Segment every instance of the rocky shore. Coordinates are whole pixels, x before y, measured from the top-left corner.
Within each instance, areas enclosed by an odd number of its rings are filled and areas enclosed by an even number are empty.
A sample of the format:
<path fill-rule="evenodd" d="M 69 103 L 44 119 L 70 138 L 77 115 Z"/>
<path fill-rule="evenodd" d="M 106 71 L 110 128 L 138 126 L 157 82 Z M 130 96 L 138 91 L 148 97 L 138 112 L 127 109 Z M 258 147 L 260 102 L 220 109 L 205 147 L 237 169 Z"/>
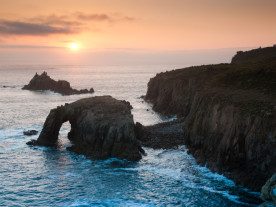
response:
<path fill-rule="evenodd" d="M 236 184 L 240 184 L 258 192 L 265 183 L 276 171 L 276 66 L 276 48 L 265 48 L 244 52 L 238 52 L 231 64 L 206 65 L 175 70 L 158 74 L 149 81 L 147 93 L 145 99 L 153 104 L 154 110 L 167 115 L 176 115 L 183 118 L 183 123 L 172 123 L 173 132 L 183 128 L 183 136 L 179 133 L 175 139 L 173 134 L 168 135 L 170 146 L 184 144 L 189 148 L 189 152 L 194 156 L 199 164 L 206 165 L 213 171 L 221 173 L 234 180 Z M 145 146 L 160 147 L 164 136 L 152 136 L 147 131 L 149 140 L 144 142 Z M 166 124 L 162 127 L 166 132 L 168 127 Z"/>
<path fill-rule="evenodd" d="M 30 90 L 34 91 L 43 90 L 51 90 L 51 91 L 59 93 L 63 95 L 83 94 L 90 93 L 94 93 L 94 89 L 92 87 L 90 90 L 86 89 L 78 90 L 71 88 L 69 81 L 61 80 L 56 81 L 51 78 L 46 74 L 48 73 L 44 72 L 40 75 L 39 75 L 36 73 L 34 77 L 31 80 L 28 85 L 26 85 L 21 89 L 26 90 Z"/>
<path fill-rule="evenodd" d="M 95 97 L 89 98 L 79 100 L 70 104 L 66 104 L 51 110 L 45 122 L 42 130 L 37 140 L 33 140 L 27 143 L 28 145 L 51 146 L 56 145 L 58 138 L 59 131 L 63 123 L 68 121 L 71 125 L 71 130 L 68 134 L 68 137 L 73 145 L 67 149 L 76 153 L 85 155 L 93 159 L 104 159 L 112 157 L 115 157 L 119 159 L 126 159 L 131 161 L 135 161 L 139 160 L 144 152 L 139 142 L 136 138 L 135 126 L 131 112 L 131 106 L 129 102 L 117 100 L 109 96 L 99 96 Z"/>

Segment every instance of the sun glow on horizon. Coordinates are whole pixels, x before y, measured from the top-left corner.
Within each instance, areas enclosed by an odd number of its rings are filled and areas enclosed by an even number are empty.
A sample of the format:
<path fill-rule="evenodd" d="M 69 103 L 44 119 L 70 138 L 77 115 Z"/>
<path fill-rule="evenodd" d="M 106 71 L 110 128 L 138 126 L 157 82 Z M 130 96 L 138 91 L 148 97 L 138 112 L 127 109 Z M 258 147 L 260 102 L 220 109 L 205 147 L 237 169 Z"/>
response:
<path fill-rule="evenodd" d="M 69 48 L 73 51 L 75 51 L 79 50 L 79 45 L 76 43 L 74 42 L 69 44 Z"/>

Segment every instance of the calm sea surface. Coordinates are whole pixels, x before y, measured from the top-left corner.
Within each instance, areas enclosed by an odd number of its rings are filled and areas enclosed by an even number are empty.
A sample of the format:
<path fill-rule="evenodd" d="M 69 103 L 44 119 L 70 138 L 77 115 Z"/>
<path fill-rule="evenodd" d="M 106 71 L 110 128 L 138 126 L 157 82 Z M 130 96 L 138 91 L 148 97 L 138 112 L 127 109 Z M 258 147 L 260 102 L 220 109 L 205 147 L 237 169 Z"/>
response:
<path fill-rule="evenodd" d="M 146 125 L 150 125 L 170 120 L 151 110 L 151 106 L 138 97 L 146 93 L 148 80 L 158 72 L 162 72 L 174 68 L 161 66 L 147 66 L 127 67 L 111 66 L 107 67 L 93 66 L 38 66 L 0 66 L 0 206 L 221 206 L 252 206 L 256 205 L 258 194 L 250 191 L 240 186 L 235 186 L 233 182 L 220 175 L 210 172 L 207 168 L 198 166 L 193 157 L 187 154 L 185 146 L 181 146 L 176 150 L 154 150 L 146 147 L 147 156 L 138 162 L 130 162 L 113 159 L 102 161 L 92 161 L 84 157 L 67 151 L 66 147 L 70 145 L 67 136 L 70 126 L 65 123 L 60 131 L 58 148 L 42 147 L 29 147 L 25 143 L 31 139 L 36 139 L 37 136 L 28 137 L 23 135 L 24 130 L 32 129 L 41 130 L 45 119 L 51 109 L 63 104 L 72 102 L 82 98 L 101 95 L 111 95 L 116 98 L 129 101 L 133 107 L 134 120 Z M 28 83 L 36 72 L 40 73 L 45 70 L 54 79 L 66 80 L 70 82 L 72 87 L 78 89 L 94 87 L 95 91 L 94 95 L 81 95 L 63 96 L 48 91 L 44 92 L 34 92 L 22 90 L 23 85 Z"/>

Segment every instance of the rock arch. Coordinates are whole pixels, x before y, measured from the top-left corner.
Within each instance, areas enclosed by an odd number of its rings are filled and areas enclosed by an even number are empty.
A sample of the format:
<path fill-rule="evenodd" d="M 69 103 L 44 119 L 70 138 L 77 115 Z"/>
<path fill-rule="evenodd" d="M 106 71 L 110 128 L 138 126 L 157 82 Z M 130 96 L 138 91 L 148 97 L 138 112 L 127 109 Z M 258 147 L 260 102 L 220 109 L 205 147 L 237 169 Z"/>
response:
<path fill-rule="evenodd" d="M 84 99 L 52 109 L 47 117 L 42 130 L 37 140 L 33 140 L 26 144 L 35 145 L 50 146 L 55 144 L 58 138 L 59 131 L 63 123 L 69 121 L 71 125 L 71 130 L 68 134 L 68 137 L 74 145 L 68 149 L 74 152 L 88 156 L 95 159 L 104 159 L 110 157 L 115 157 L 120 159 L 137 160 L 141 159 L 141 153 L 144 152 L 136 138 L 134 121 L 131 112 L 131 106 L 128 102 L 116 100 L 110 96 L 98 96 Z"/>

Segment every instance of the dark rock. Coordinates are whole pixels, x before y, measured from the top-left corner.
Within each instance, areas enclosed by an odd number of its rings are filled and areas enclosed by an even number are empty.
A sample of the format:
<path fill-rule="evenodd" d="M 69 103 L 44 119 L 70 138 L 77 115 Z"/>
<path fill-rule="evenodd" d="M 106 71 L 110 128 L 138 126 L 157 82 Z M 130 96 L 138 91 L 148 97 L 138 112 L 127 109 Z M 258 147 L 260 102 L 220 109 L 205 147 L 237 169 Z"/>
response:
<path fill-rule="evenodd" d="M 141 141 L 142 145 L 146 147 L 150 147 L 156 149 L 174 149 L 178 147 L 180 145 L 184 145 L 185 143 L 182 127 L 183 123 L 183 119 L 177 119 L 177 120 L 158 124 L 150 126 L 145 126 L 141 125 L 138 121 L 136 124 L 136 130 L 137 138 Z"/>
<path fill-rule="evenodd" d="M 51 90 L 51 91 L 59 93 L 63 95 L 83 94 L 89 93 L 93 93 L 94 91 L 94 89 L 92 87 L 89 91 L 86 89 L 79 90 L 73 89 L 72 89 L 69 82 L 64 80 L 60 80 L 56 81 L 50 78 L 50 76 L 48 76 L 46 72 L 44 72 L 40 75 L 39 75 L 36 73 L 35 75 L 29 83 L 29 84 L 24 86 L 22 89 L 27 90 L 37 91 L 38 90 Z"/>
<path fill-rule="evenodd" d="M 116 100 L 110 96 L 102 96 L 83 99 L 51 110 L 45 122 L 42 130 L 37 140 L 29 142 L 26 144 L 35 145 L 50 146 L 55 145 L 58 138 L 59 131 L 63 123 L 67 121 L 71 124 L 71 131 L 68 133 L 68 137 L 74 145 L 68 149 L 74 152 L 85 155 L 93 159 L 103 159 L 113 157 L 120 159 L 126 159 L 131 161 L 135 161 L 141 159 L 141 153 L 145 153 L 144 152 L 136 138 L 135 127 L 132 114 L 131 113 L 131 106 L 129 102 Z"/>
<path fill-rule="evenodd" d="M 252 63 L 256 63 L 266 61 L 268 61 L 276 58 L 276 48 L 275 46 L 273 47 L 261 48 L 255 49 L 248 51 L 243 52 L 241 51 L 237 52 L 237 53 L 232 59 L 232 63 L 236 64 Z"/>
<path fill-rule="evenodd" d="M 276 205 L 276 174 L 274 174 L 271 178 L 267 180 L 266 184 L 262 187 L 261 192 L 261 198 L 263 201 L 274 202 L 274 205 Z"/>
<path fill-rule="evenodd" d="M 29 136 L 35 135 L 39 132 L 35 130 L 27 130 L 29 131 L 24 131 L 23 134 Z"/>

